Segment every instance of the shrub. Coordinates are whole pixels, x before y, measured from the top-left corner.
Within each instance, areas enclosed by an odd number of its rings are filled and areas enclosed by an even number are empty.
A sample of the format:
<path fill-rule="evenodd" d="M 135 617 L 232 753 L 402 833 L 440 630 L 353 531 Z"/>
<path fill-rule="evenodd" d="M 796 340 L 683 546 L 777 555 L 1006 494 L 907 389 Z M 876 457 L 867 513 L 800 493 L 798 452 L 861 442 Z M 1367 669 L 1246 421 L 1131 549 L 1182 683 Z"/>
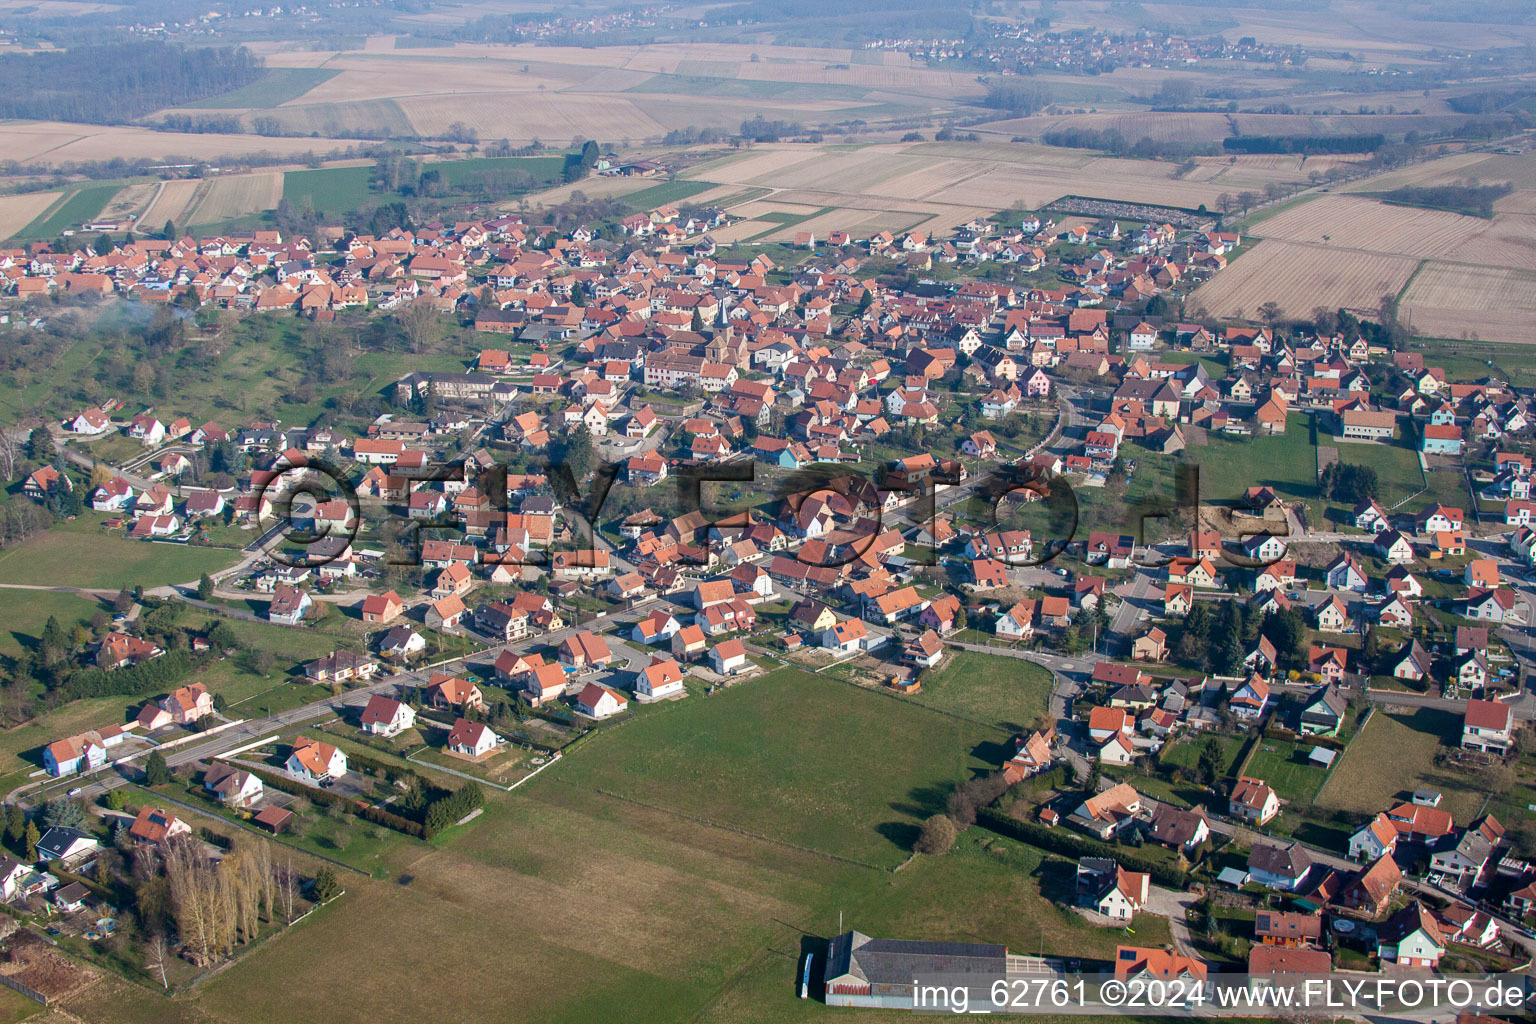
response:
<path fill-rule="evenodd" d="M 944 854 L 952 848 L 956 840 L 956 830 L 955 825 L 946 814 L 935 814 L 924 821 L 919 837 L 914 846 L 915 851 L 921 854 L 933 856 Z"/>

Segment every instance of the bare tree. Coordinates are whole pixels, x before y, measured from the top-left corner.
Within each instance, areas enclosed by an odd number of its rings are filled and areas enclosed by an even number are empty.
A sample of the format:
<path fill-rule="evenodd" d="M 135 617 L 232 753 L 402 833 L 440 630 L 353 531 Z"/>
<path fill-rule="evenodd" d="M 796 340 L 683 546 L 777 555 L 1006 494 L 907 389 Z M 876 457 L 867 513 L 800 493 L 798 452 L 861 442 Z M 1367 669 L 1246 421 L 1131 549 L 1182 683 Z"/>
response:
<path fill-rule="evenodd" d="M 18 465 L 21 459 L 21 444 L 17 436 L 15 428 L 7 427 L 0 429 L 0 476 L 6 481 L 13 480 Z"/>
<path fill-rule="evenodd" d="M 169 944 L 164 933 L 157 930 L 149 939 L 146 944 L 146 952 L 147 956 L 146 969 L 158 972 L 162 980 L 162 987 L 168 989 L 168 980 L 166 967 L 167 961 L 170 955 Z"/>
<path fill-rule="evenodd" d="M 428 300 L 419 297 L 401 306 L 396 313 L 396 318 L 407 337 L 412 352 L 418 354 L 429 350 L 436 341 L 441 318 Z"/>

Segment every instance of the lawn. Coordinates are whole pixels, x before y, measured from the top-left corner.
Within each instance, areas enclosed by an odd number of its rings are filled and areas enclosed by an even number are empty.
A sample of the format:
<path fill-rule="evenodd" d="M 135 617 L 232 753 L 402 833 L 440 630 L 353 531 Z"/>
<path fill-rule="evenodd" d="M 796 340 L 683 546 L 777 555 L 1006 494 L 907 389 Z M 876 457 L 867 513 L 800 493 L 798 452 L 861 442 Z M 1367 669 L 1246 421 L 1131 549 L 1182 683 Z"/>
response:
<path fill-rule="evenodd" d="M 832 683 L 795 669 L 786 669 L 708 697 L 692 698 L 668 713 L 649 716 L 587 740 L 580 759 L 560 772 L 564 780 L 856 861 L 890 867 L 904 859 L 922 819 L 940 809 L 952 784 L 995 768 L 1003 761 L 1007 732 L 944 715 L 855 687 Z"/>
<path fill-rule="evenodd" d="M 1471 787 L 1471 775 L 1436 767 L 1434 757 L 1445 737 L 1459 737 L 1460 717 L 1445 711 L 1422 709 L 1411 715 L 1388 715 L 1377 711 L 1350 745 L 1314 802 L 1320 808 L 1370 813 L 1385 810 L 1417 788 L 1432 788 L 1444 794 L 1443 807 L 1451 811 L 1460 824 L 1471 820 L 1483 806 L 1484 794 Z"/>
<path fill-rule="evenodd" d="M 1012 732 L 1022 732 L 1032 727 L 1035 719 L 1045 711 L 1054 682 L 1051 673 L 1040 665 L 1019 659 L 968 651 L 951 651 L 947 662 L 924 679 L 922 690 L 908 699 L 923 706 L 983 723 L 996 724 Z"/>
<path fill-rule="evenodd" d="M 290 203 L 298 203 L 307 197 L 315 210 L 334 218 L 360 207 L 374 197 L 370 187 L 372 166 L 348 166 L 341 167 L 285 172 L 283 179 L 283 198 Z"/>
<path fill-rule="evenodd" d="M 1208 437 L 1206 444 L 1187 448 L 1181 458 L 1197 463 L 1201 469 L 1200 490 L 1202 502 L 1225 503 L 1239 501 L 1249 486 L 1270 486 L 1283 497 L 1308 499 L 1317 497 L 1316 456 L 1309 432 L 1308 414 L 1294 412 L 1289 415 L 1285 434 L 1235 439 L 1214 435 Z"/>
<path fill-rule="evenodd" d="M 101 516 L 89 512 L 72 521 L 65 522 L 16 546 L 0 552 L 0 583 L 111 589 L 130 588 L 139 585 L 149 588 L 198 580 L 201 574 L 228 568 L 238 560 L 238 554 L 228 549 L 128 540 L 120 534 L 106 533 L 100 526 Z"/>
<path fill-rule="evenodd" d="M 182 105 L 187 108 L 206 109 L 272 108 L 297 98 L 338 74 L 340 70 L 317 68 L 271 68 L 260 78 L 248 85 L 221 95 Z"/>
<path fill-rule="evenodd" d="M 0 988 L 0 1024 L 14 1024 L 41 1012 L 43 1008 L 36 1002 L 8 988 Z"/>
<path fill-rule="evenodd" d="M 118 184 L 87 186 L 77 190 L 28 225 L 16 237 L 23 240 L 56 237 L 66 229 L 77 228 L 97 217 L 120 188 Z"/>
<path fill-rule="evenodd" d="M 1196 735 L 1185 740 L 1168 745 L 1161 751 L 1160 762 L 1192 770 L 1196 768 L 1201 751 L 1208 742 L 1214 740 L 1220 750 L 1225 768 L 1224 775 L 1234 777 L 1238 759 L 1247 740 L 1247 736 L 1208 735 Z"/>
<path fill-rule="evenodd" d="M 1319 766 L 1307 764 L 1303 759 L 1315 744 L 1306 741 L 1294 742 L 1266 738 L 1261 741 L 1246 770 L 1246 775 L 1266 781 L 1282 799 L 1290 802 L 1300 808 L 1311 804 L 1319 788 L 1327 778 L 1327 770 Z"/>

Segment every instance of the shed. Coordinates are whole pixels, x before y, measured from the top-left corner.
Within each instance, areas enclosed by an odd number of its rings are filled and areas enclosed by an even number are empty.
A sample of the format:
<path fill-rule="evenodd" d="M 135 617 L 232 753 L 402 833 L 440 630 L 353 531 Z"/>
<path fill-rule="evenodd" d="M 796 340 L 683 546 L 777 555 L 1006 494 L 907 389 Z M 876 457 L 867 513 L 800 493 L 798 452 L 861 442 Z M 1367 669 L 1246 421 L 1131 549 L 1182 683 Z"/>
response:
<path fill-rule="evenodd" d="M 1248 882 L 1250 876 L 1246 870 L 1236 867 L 1226 867 L 1217 875 L 1217 882 L 1236 888 L 1240 888 Z"/>
<path fill-rule="evenodd" d="M 1320 746 L 1314 746 L 1308 756 L 1309 763 L 1319 765 L 1326 768 L 1330 766 L 1337 756 L 1337 751 Z"/>
<path fill-rule="evenodd" d="M 285 809 L 273 806 L 269 806 L 254 815 L 252 820 L 258 825 L 274 834 L 287 830 L 293 817 L 293 813 Z"/>

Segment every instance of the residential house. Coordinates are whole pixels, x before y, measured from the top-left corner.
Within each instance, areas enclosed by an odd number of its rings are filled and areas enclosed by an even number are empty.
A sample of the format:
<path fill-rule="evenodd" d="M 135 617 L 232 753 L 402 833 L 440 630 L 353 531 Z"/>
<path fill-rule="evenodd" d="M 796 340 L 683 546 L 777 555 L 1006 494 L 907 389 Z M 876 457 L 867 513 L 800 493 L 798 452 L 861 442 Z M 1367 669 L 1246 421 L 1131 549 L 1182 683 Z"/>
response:
<path fill-rule="evenodd" d="M 1272 819 L 1279 810 L 1279 799 L 1273 788 L 1262 780 L 1242 775 L 1234 788 L 1229 801 L 1229 813 L 1234 817 L 1262 826 Z"/>
<path fill-rule="evenodd" d="M 296 780 L 313 785 L 330 782 L 347 774 L 347 761 L 345 753 L 333 745 L 309 738 L 299 737 L 294 742 L 290 755 L 285 764 L 285 769 Z"/>

